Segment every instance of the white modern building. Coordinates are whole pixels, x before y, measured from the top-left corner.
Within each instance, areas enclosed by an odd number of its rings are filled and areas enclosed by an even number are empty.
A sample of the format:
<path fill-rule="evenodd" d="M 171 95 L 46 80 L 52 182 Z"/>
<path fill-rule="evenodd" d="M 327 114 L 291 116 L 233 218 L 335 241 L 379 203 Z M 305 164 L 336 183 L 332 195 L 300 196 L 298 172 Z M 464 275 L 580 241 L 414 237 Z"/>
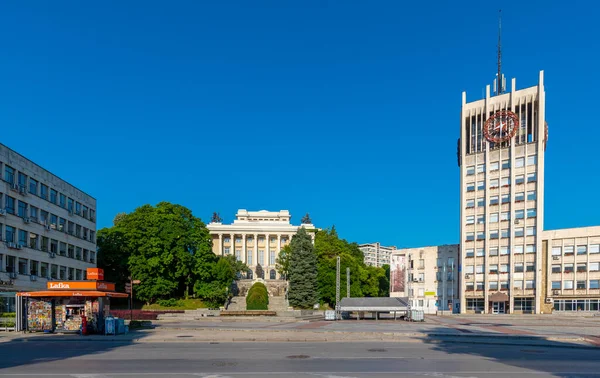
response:
<path fill-rule="evenodd" d="M 306 223 L 299 226 L 290 224 L 291 216 L 288 210 L 282 210 L 278 212 L 272 212 L 264 210 L 258 211 L 248 211 L 244 209 L 239 209 L 233 224 L 223 224 L 220 219 L 215 219 L 207 225 L 212 238 L 213 252 L 218 255 L 225 255 L 234 254 L 238 260 L 243 261 L 250 269 L 247 279 L 255 277 L 257 265 L 260 265 L 264 273 L 264 279 L 274 280 L 279 278 L 276 269 L 276 261 L 282 248 L 289 243 L 300 227 L 304 227 L 311 235 L 314 243 L 314 233 L 316 229 L 309 219 L 305 219 Z"/>
<path fill-rule="evenodd" d="M 547 138 L 547 126 L 545 118 L 545 103 L 544 74 L 540 71 L 538 85 L 517 90 L 516 80 L 512 79 L 510 91 L 504 94 L 501 85 L 493 97 L 490 92 L 490 85 L 486 87 L 485 98 L 467 102 L 466 92 L 462 96 L 461 124 L 458 155 L 460 168 L 460 241 L 462 273 L 460 277 L 461 299 L 460 312 L 507 313 L 540 313 L 544 299 L 541 293 L 542 277 L 542 246 L 540 234 L 543 229 L 544 203 L 544 156 Z"/>
<path fill-rule="evenodd" d="M 377 267 L 381 267 L 386 264 L 390 265 L 390 257 L 392 252 L 396 250 L 396 246 L 383 246 L 378 242 L 373 243 L 359 244 L 359 249 L 363 252 L 364 258 L 364 263 L 367 265 Z"/>
<path fill-rule="evenodd" d="M 6 297 L 17 291 L 45 290 L 47 280 L 80 280 L 85 278 L 87 268 L 96 266 L 96 200 L 92 197 L 0 143 L 0 241 L 0 291 Z"/>
<path fill-rule="evenodd" d="M 391 253 L 390 279 L 390 297 L 408 297 L 412 309 L 422 310 L 427 314 L 433 314 L 443 311 L 453 312 L 457 309 L 460 302 L 459 282 L 457 274 L 458 270 L 459 245 L 452 245 L 430 246 L 416 248 L 398 249 Z"/>

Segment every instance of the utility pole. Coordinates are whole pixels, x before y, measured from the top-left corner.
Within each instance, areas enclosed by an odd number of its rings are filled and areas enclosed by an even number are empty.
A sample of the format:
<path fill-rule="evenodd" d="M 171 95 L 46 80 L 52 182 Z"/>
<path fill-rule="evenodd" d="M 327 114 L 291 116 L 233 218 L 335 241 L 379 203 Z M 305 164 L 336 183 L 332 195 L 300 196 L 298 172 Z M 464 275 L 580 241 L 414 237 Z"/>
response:
<path fill-rule="evenodd" d="M 442 288 L 443 291 L 442 296 L 442 309 L 443 313 L 447 308 L 446 297 L 446 281 L 447 277 L 446 270 L 446 263 L 445 261 L 443 265 L 442 280 L 443 285 Z"/>
<path fill-rule="evenodd" d="M 347 286 L 347 298 L 350 298 L 350 269 L 348 266 L 346 270 Z"/>
<path fill-rule="evenodd" d="M 336 313 L 336 320 L 340 320 L 340 268 L 340 258 L 338 255 L 336 263 L 336 305 L 335 309 Z"/>

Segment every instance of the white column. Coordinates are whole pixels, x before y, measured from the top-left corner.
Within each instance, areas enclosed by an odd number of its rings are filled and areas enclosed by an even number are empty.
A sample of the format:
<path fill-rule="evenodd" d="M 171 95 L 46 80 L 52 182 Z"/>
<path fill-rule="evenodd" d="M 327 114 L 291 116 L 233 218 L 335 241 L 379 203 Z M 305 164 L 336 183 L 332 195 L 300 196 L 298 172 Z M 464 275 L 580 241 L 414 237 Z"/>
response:
<path fill-rule="evenodd" d="M 254 246 L 253 255 L 253 259 L 252 264 L 253 262 L 253 267 L 256 267 L 258 259 L 258 234 L 254 234 Z M 255 271 L 255 269 L 252 270 Z"/>
<path fill-rule="evenodd" d="M 230 235 L 230 254 L 234 256 L 235 258 L 235 235 L 236 234 L 232 233 Z"/>
<path fill-rule="evenodd" d="M 244 232 L 242 235 L 242 252 L 241 261 L 245 263 L 247 262 L 246 249 L 246 235 Z"/>
<path fill-rule="evenodd" d="M 223 255 L 223 234 L 221 233 L 219 233 L 219 251 L 218 255 L 221 256 Z"/>
<path fill-rule="evenodd" d="M 266 233 L 265 236 L 266 240 L 266 246 L 264 254 L 263 269 L 266 279 L 268 276 L 268 272 L 267 274 L 269 263 L 270 243 L 270 234 Z"/>

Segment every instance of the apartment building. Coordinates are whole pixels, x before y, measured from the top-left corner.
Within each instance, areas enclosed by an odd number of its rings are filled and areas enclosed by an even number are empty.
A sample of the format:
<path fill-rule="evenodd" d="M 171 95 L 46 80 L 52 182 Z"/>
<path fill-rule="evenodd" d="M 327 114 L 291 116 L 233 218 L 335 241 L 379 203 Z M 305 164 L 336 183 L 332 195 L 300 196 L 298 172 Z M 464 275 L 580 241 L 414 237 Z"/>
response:
<path fill-rule="evenodd" d="M 486 87 L 485 98 L 467 102 L 466 93 L 462 94 L 461 122 L 458 155 L 460 170 L 460 247 L 461 251 L 460 264 L 463 270 L 460 277 L 461 299 L 460 312 L 505 313 L 540 313 L 544 299 L 541 293 L 542 277 L 542 245 L 540 236 L 543 228 L 544 196 L 544 156 L 547 138 L 547 126 L 545 118 L 544 72 L 540 71 L 538 85 L 517 90 L 516 79 L 512 79 L 510 92 L 504 93 L 500 78 L 494 97 L 490 95 L 490 85 Z"/>
<path fill-rule="evenodd" d="M 92 197 L 5 146 L 0 144 L 0 255 L 0 296 L 9 297 L 18 291 L 45 290 L 47 280 L 81 280 L 85 278 L 87 268 L 96 266 L 96 200 Z"/>
<path fill-rule="evenodd" d="M 545 300 L 541 310 L 545 313 L 555 312 L 569 312 L 600 311 L 600 226 L 588 227 L 543 231 L 541 238 L 544 262 L 542 272 L 546 278 L 543 283 L 542 293 Z"/>
<path fill-rule="evenodd" d="M 359 249 L 363 252 L 364 258 L 364 263 L 369 266 L 380 267 L 386 264 L 390 265 L 390 257 L 392 252 L 396 250 L 396 246 L 383 246 L 378 242 L 373 243 L 359 244 Z"/>
<path fill-rule="evenodd" d="M 259 278 L 274 280 L 280 278 L 276 270 L 276 262 L 282 248 L 289 244 L 300 227 L 305 227 L 311 235 L 314 243 L 314 234 L 315 228 L 312 223 L 303 223 L 299 225 L 291 225 L 291 216 L 288 210 L 282 210 L 278 212 L 272 212 L 264 210 L 258 211 L 248 211 L 244 209 L 239 209 L 233 224 L 223 224 L 220 219 L 213 221 L 207 225 L 212 238 L 213 252 L 218 255 L 226 255 L 235 254 L 237 259 L 244 262 L 249 268 L 246 278 L 251 279 L 257 277 L 257 266 L 261 266 L 264 276 Z"/>
<path fill-rule="evenodd" d="M 430 246 L 425 247 L 394 250 L 391 254 L 390 279 L 390 297 L 408 297 L 411 308 L 421 310 L 428 314 L 434 314 L 441 311 L 454 311 L 458 308 L 460 295 L 457 275 L 458 269 L 459 245 L 452 245 Z"/>

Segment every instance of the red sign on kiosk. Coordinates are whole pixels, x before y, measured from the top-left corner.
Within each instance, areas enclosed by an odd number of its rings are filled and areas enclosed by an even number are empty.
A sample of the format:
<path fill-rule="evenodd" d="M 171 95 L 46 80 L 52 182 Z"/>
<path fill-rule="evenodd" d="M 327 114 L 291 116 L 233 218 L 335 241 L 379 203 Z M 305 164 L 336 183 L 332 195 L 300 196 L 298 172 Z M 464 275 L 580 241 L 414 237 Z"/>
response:
<path fill-rule="evenodd" d="M 90 280 L 100 280 L 100 281 L 104 280 L 104 273 L 103 269 L 99 268 L 87 268 L 87 279 Z"/>

